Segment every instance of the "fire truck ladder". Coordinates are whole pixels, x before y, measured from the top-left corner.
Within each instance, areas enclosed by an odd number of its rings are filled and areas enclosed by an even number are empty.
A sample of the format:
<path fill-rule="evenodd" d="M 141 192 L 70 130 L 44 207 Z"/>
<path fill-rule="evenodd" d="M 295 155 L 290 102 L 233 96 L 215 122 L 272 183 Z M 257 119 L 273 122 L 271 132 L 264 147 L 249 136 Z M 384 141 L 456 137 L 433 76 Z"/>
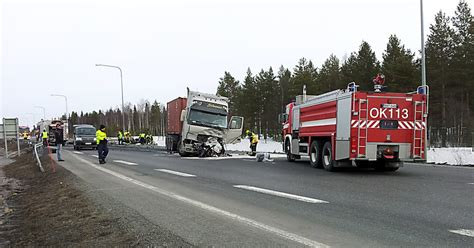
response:
<path fill-rule="evenodd" d="M 363 159 L 366 155 L 367 151 L 366 151 L 368 132 L 368 127 L 367 129 L 368 121 L 368 99 L 359 99 L 359 104 L 358 125 L 358 157 Z M 362 149 L 364 149 L 364 153 L 361 152 Z"/>
<path fill-rule="evenodd" d="M 423 122 L 424 116 L 424 102 L 422 101 L 415 101 L 414 104 L 414 112 L 413 133 L 413 140 L 412 147 L 413 145 L 412 154 L 414 159 L 418 158 L 422 158 L 423 152 L 423 132 L 425 127 Z M 421 123 L 421 128 L 418 127 L 417 123 Z M 421 109 L 418 108 L 421 107 Z"/>

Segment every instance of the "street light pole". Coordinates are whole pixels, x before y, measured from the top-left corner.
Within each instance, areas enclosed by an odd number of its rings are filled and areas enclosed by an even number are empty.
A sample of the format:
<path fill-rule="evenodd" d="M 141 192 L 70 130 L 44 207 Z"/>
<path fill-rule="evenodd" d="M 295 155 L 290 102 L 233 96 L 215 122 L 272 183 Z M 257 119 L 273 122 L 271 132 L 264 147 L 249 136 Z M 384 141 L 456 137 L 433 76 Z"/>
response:
<path fill-rule="evenodd" d="M 64 98 L 65 102 L 66 111 L 65 116 L 65 128 L 66 132 L 65 134 L 66 138 L 69 138 L 69 124 L 68 109 L 68 105 L 67 96 L 59 94 L 51 94 L 51 96 L 62 97 Z"/>
<path fill-rule="evenodd" d="M 63 97 L 65 101 L 66 110 L 65 117 L 67 121 L 68 119 L 68 104 L 67 97 L 65 95 L 55 94 L 51 94 L 51 96 L 62 97 Z"/>
<path fill-rule="evenodd" d="M 421 66 L 421 76 L 422 86 L 426 86 L 426 73 L 425 54 L 425 50 L 424 33 L 423 6 L 423 0 L 420 0 L 420 10 L 421 28 L 421 53 L 422 57 Z"/>
<path fill-rule="evenodd" d="M 125 119 L 124 106 L 124 102 L 123 85 L 123 76 L 122 69 L 118 66 L 102 64 L 96 64 L 96 66 L 98 66 L 114 68 L 118 69 L 120 72 L 121 85 L 121 89 L 122 107 L 122 128 L 125 132 Z"/>

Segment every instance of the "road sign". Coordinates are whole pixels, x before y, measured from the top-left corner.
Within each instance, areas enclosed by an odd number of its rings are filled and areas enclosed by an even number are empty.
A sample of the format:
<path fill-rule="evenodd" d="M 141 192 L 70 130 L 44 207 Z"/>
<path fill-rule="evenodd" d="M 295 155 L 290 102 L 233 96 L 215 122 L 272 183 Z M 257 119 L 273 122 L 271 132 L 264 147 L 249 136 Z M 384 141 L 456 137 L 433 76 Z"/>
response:
<path fill-rule="evenodd" d="M 8 140 L 11 139 L 16 139 L 17 143 L 17 152 L 18 150 L 17 156 L 21 155 L 20 154 L 19 135 L 19 127 L 18 118 L 3 118 L 3 124 L 0 124 L 0 139 L 4 139 L 5 149 L 5 157 L 9 158 L 8 157 Z"/>

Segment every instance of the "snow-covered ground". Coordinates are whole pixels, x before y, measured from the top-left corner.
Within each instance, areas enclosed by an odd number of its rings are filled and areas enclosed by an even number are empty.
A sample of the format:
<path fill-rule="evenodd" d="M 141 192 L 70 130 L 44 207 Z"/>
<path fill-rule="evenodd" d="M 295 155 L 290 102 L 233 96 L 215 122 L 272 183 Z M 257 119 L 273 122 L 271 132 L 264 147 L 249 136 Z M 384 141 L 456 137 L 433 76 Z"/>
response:
<path fill-rule="evenodd" d="M 430 148 L 428 151 L 428 156 L 427 162 L 430 163 L 440 164 L 459 165 L 474 165 L 474 153 L 472 148 Z M 271 140 L 260 140 L 257 148 L 257 152 L 283 153 L 282 143 Z M 227 151 L 243 151 L 245 152 L 250 151 L 250 143 L 248 139 L 243 139 L 242 141 L 236 144 L 228 144 L 225 146 Z M 165 137 L 159 136 L 154 136 L 154 142 L 159 146 L 165 146 Z"/>
<path fill-rule="evenodd" d="M 461 165 L 474 165 L 474 153 L 472 148 L 468 147 L 467 148 L 430 148 L 428 151 L 428 156 L 427 162 L 430 163 L 440 164 Z"/>

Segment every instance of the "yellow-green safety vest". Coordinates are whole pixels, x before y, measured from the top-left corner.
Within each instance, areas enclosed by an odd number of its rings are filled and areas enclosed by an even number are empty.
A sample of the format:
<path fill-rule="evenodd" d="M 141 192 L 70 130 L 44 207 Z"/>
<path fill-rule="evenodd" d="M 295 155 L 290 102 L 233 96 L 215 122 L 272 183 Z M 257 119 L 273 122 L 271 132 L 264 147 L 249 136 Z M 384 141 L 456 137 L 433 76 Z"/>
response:
<path fill-rule="evenodd" d="M 108 139 L 107 138 L 107 137 L 106 133 L 100 130 L 97 130 L 96 133 L 96 141 L 98 145 L 102 140 Z"/>
<path fill-rule="evenodd" d="M 45 131 L 42 132 L 42 137 L 43 139 L 47 139 L 48 137 L 48 133 Z"/>

